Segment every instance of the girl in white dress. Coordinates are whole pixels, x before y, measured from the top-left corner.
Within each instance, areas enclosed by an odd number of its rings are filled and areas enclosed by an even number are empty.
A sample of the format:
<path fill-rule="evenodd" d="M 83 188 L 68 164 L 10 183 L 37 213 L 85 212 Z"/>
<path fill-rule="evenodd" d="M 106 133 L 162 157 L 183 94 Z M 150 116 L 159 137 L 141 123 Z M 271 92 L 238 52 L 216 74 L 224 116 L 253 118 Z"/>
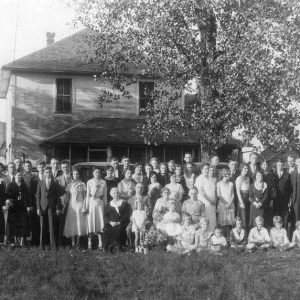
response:
<path fill-rule="evenodd" d="M 143 242 L 145 233 L 145 227 L 147 219 L 147 215 L 145 210 L 144 209 L 144 205 L 143 201 L 136 201 L 135 204 L 136 209 L 132 211 L 132 231 L 134 232 L 135 236 L 135 252 L 142 252 L 143 250 L 142 246 L 141 246 Z"/>
<path fill-rule="evenodd" d="M 79 246 L 80 236 L 87 235 L 88 231 L 87 221 L 87 217 L 85 213 L 85 209 L 84 205 L 86 194 L 86 184 L 80 180 L 79 169 L 74 169 L 72 173 L 73 177 L 73 181 L 68 184 L 67 189 L 68 205 L 68 209 L 66 215 L 64 231 L 64 236 L 71 237 L 72 243 L 72 247 Z M 75 240 L 77 236 L 77 241 Z"/>
<path fill-rule="evenodd" d="M 224 170 L 222 174 L 222 181 L 218 182 L 217 185 L 218 207 L 217 205 L 218 219 L 218 224 L 222 226 L 222 230 L 225 236 L 225 238 L 229 239 L 229 234 L 233 224 L 234 224 L 234 213 L 235 209 L 234 204 L 234 187 L 232 182 L 230 182 L 230 170 Z"/>
<path fill-rule="evenodd" d="M 213 176 L 214 172 L 214 168 L 208 166 L 208 164 L 204 164 L 202 168 L 202 174 L 198 176 L 196 180 L 195 185 L 198 191 L 198 199 L 204 204 L 205 208 L 205 217 L 208 221 L 209 231 L 213 233 L 216 225 L 217 225 L 216 216 L 216 202 L 217 198 L 216 187 L 216 182 Z"/>
<path fill-rule="evenodd" d="M 170 198 L 174 200 L 181 206 L 181 202 L 184 194 L 184 190 L 181 184 L 177 183 L 176 180 L 176 176 L 177 175 L 173 174 L 171 175 L 170 176 L 170 183 L 165 186 L 165 187 L 169 189 L 171 193 L 170 196 Z"/>
<path fill-rule="evenodd" d="M 91 250 L 92 248 L 92 235 L 97 233 L 98 237 L 98 248 L 102 251 L 102 233 L 104 225 L 104 208 L 107 202 L 107 186 L 105 181 L 101 178 L 101 174 L 100 169 L 96 167 L 93 170 L 93 178 L 87 182 L 86 210 L 88 211 L 87 219 L 88 221 L 88 231 L 89 235 L 88 242 L 88 249 Z"/>

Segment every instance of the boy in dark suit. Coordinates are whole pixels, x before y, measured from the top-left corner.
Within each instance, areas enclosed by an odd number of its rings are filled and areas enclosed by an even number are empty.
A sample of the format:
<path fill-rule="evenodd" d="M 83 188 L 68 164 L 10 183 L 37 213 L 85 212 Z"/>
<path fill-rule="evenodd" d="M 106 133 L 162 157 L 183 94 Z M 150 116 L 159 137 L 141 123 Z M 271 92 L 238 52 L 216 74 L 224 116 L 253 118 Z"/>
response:
<path fill-rule="evenodd" d="M 50 244 L 51 249 L 56 249 L 55 236 L 55 231 L 57 223 L 57 216 L 60 214 L 62 207 L 59 195 L 59 188 L 52 175 L 51 168 L 47 167 L 44 173 L 44 178 L 39 182 L 37 190 L 37 213 L 40 217 L 40 246 L 43 250 L 46 244 Z"/>
<path fill-rule="evenodd" d="M 59 247 L 65 245 L 66 243 L 63 237 L 63 232 L 65 223 L 65 219 L 68 206 L 66 190 L 68 184 L 72 182 L 72 177 L 70 173 L 70 169 L 69 162 L 65 160 L 61 162 L 61 166 L 60 167 L 63 173 L 63 174 L 59 176 L 56 178 L 56 182 L 57 182 L 59 187 L 60 199 L 62 206 L 62 213 L 59 215 L 58 220 L 57 246 Z"/>

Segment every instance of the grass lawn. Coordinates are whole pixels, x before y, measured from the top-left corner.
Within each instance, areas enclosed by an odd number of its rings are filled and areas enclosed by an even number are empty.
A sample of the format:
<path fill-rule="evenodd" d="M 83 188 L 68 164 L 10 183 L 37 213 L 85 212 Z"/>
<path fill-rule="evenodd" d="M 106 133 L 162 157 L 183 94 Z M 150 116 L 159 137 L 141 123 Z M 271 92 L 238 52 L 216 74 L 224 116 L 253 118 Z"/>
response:
<path fill-rule="evenodd" d="M 9 252 L 5 249 L 0 249 L 0 299 L 164 299 L 300 299 L 300 251 L 296 250 L 284 253 L 274 251 L 238 254 L 228 253 L 219 257 L 205 253 L 201 256 L 194 255 L 188 256 L 180 256 L 159 251 L 153 251 L 148 254 L 119 253 L 112 255 L 97 251 L 87 253 L 65 250 L 55 251 L 41 251 L 37 249 L 16 249 Z"/>

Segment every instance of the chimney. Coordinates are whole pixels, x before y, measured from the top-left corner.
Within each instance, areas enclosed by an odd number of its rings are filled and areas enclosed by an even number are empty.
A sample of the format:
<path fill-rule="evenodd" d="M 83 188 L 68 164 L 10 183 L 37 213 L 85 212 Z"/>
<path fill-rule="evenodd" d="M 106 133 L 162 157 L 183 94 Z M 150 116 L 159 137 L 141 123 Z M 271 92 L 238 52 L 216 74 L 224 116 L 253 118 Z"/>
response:
<path fill-rule="evenodd" d="M 48 32 L 46 32 L 47 43 L 47 47 L 48 46 L 54 43 L 54 41 L 55 33 L 53 32 L 54 33 Z"/>

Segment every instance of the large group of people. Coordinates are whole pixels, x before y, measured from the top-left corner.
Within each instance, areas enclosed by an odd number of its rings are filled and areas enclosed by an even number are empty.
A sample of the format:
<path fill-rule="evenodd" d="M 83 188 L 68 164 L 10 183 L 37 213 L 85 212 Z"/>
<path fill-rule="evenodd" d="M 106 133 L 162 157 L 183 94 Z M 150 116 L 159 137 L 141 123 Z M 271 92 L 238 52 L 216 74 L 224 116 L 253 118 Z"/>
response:
<path fill-rule="evenodd" d="M 185 153 L 183 165 L 176 164 L 174 160 L 163 162 L 154 157 L 144 165 L 140 163 L 132 165 L 128 157 L 124 156 L 120 165 L 117 158 L 112 157 L 105 170 L 105 175 L 100 167 L 95 166 L 92 171 L 92 178 L 85 183 L 80 177 L 80 170 L 75 167 L 71 168 L 67 159 L 60 162 L 56 158 L 52 158 L 48 166 L 42 161 L 37 164 L 37 174 L 33 174 L 31 161 L 18 159 L 8 163 L 6 168 L 0 162 L 0 202 L 2 209 L 0 220 L 0 234 L 3 246 L 38 246 L 42 249 L 55 249 L 59 247 L 83 247 L 89 250 L 94 249 L 96 240 L 98 249 L 114 253 L 118 249 L 122 251 L 129 248 L 142 253 L 148 245 L 144 240 L 151 228 L 158 231 L 166 237 L 167 243 L 166 247 L 167 251 L 184 254 L 194 251 L 198 253 L 205 250 L 220 254 L 226 248 L 251 251 L 273 247 L 282 250 L 287 250 L 300 246 L 300 159 L 290 155 L 287 159 L 287 169 L 284 161 L 278 160 L 273 168 L 254 151 L 248 163 L 238 167 L 238 161 L 230 160 L 227 168 L 220 168 L 218 155 L 212 156 L 209 162 L 200 164 L 194 163 L 191 153 Z M 87 245 L 81 244 L 84 236 Z"/>

